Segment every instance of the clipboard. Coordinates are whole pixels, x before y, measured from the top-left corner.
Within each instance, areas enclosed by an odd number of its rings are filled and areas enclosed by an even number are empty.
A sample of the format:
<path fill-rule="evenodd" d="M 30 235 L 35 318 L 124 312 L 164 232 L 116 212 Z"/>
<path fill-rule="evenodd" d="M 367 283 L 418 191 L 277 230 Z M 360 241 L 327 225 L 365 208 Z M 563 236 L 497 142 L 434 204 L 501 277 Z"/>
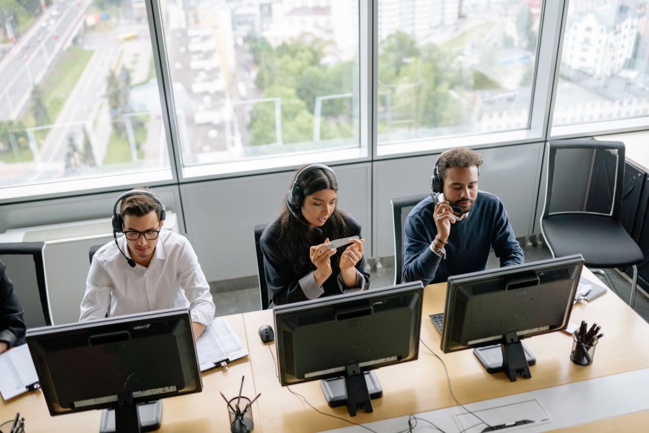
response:
<path fill-rule="evenodd" d="M 196 346 L 200 370 L 203 371 L 219 367 L 226 369 L 229 363 L 249 355 L 248 351 L 227 321 L 223 317 L 215 318 L 215 319 L 199 338 L 196 342 Z"/>

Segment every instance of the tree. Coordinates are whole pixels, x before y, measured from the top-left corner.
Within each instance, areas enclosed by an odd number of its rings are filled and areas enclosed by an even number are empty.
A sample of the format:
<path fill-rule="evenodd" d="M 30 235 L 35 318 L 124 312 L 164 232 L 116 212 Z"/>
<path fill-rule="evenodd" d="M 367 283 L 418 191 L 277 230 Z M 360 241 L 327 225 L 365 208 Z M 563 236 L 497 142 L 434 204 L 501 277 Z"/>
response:
<path fill-rule="evenodd" d="M 131 85 L 131 79 L 130 74 L 126 68 L 122 68 L 118 76 L 112 69 L 109 72 L 106 83 L 106 94 L 108 101 L 110 114 L 113 120 L 113 127 L 120 136 L 125 137 L 124 114 L 129 111 L 129 105 Z"/>
<path fill-rule="evenodd" d="M 84 128 L 83 133 L 83 139 L 84 143 L 83 148 L 81 151 L 81 164 L 85 166 L 93 167 L 97 165 L 95 157 L 94 152 L 90 138 L 86 130 Z"/>
<path fill-rule="evenodd" d="M 32 89 L 31 100 L 31 106 L 32 114 L 35 120 L 37 125 L 45 125 L 49 123 L 49 115 L 48 110 L 45 104 L 43 92 L 41 88 L 37 85 Z"/>
<path fill-rule="evenodd" d="M 68 137 L 68 148 L 65 157 L 65 167 L 66 171 L 70 170 L 75 172 L 81 165 L 81 157 L 76 139 L 72 133 Z"/>

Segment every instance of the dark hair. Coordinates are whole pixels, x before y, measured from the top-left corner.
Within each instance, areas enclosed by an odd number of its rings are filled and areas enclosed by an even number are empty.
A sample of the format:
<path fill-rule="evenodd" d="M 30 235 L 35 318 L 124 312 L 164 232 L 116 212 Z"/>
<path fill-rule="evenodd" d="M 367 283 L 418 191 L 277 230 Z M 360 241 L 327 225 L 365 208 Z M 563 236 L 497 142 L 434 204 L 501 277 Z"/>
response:
<path fill-rule="evenodd" d="M 155 200 L 154 198 L 146 194 L 136 194 L 134 195 L 130 195 L 120 202 L 120 214 L 123 218 L 127 215 L 141 217 L 148 215 L 151 211 L 155 211 L 159 219 L 161 219 L 163 208 L 160 202 Z M 135 188 L 134 192 L 141 190 L 156 195 L 153 191 L 147 188 Z"/>
<path fill-rule="evenodd" d="M 437 164 L 438 173 L 443 182 L 446 176 L 446 169 L 454 167 L 458 167 L 462 168 L 474 166 L 479 167 L 483 164 L 483 160 L 479 154 L 473 150 L 468 148 L 456 148 L 443 152 L 438 159 Z"/>
<path fill-rule="evenodd" d="M 303 275 L 315 269 L 309 258 L 309 250 L 310 246 L 323 242 L 325 237 L 317 234 L 307 227 L 308 224 L 301 215 L 301 207 L 306 197 L 319 191 L 329 189 L 338 192 L 338 186 L 334 171 L 321 167 L 314 167 L 303 172 L 299 177 L 297 185 L 302 192 L 302 199 L 299 207 L 293 210 L 302 221 L 296 221 L 296 217 L 290 212 L 288 203 L 284 200 L 284 206 L 280 216 L 278 244 L 283 247 L 283 255 L 293 267 L 295 274 Z M 336 207 L 325 224 L 321 229 L 325 230 L 330 240 L 346 236 L 348 228 L 345 218 L 345 213 Z M 332 268 L 337 268 L 342 250 L 341 248 L 336 255 L 332 257 Z M 292 188 L 298 175 L 308 166 L 304 166 L 296 171 L 290 186 Z"/>

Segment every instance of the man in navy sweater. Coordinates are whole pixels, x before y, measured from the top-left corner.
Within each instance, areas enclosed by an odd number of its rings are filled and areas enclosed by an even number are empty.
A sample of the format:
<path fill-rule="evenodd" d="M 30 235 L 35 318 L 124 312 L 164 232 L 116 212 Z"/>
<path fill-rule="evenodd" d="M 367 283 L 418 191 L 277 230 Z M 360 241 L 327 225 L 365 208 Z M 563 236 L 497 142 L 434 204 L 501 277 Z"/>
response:
<path fill-rule="evenodd" d="M 507 213 L 501 200 L 493 194 L 478 190 L 479 167 L 483 162 L 478 153 L 465 147 L 445 151 L 437 160 L 431 182 L 432 194 L 414 207 L 405 221 L 405 241 L 403 282 L 420 280 L 425 285 L 446 281 L 450 276 L 479 271 L 486 269 L 491 247 L 499 259 L 501 267 L 524 263 L 524 255 L 511 227 Z"/>

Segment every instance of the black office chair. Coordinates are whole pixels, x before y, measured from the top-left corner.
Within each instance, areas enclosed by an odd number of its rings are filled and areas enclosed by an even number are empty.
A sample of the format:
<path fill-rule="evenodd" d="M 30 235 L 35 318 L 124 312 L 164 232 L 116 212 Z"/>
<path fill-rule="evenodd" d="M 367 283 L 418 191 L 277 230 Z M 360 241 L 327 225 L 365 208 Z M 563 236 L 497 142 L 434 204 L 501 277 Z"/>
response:
<path fill-rule="evenodd" d="M 265 276 L 264 261 L 260 245 L 260 238 L 264 230 L 268 224 L 259 224 L 254 226 L 254 232 L 258 274 L 258 279 L 260 291 L 260 301 L 262 309 L 267 309 L 269 305 L 269 295 L 268 288 Z"/>
<path fill-rule="evenodd" d="M 45 247 L 45 242 L 18 242 L 14 243 L 0 243 L 0 259 L 7 265 L 7 273 L 12 281 L 17 295 L 24 309 L 24 319 L 28 328 L 52 325 L 52 320 L 47 286 L 43 252 Z"/>
<path fill-rule="evenodd" d="M 578 253 L 584 257 L 586 267 L 599 268 L 592 271 L 604 276 L 612 288 L 611 280 L 600 268 L 634 267 L 629 304 L 634 305 L 638 272 L 637 265 L 643 261 L 643 255 L 639 247 L 625 229 L 621 219 L 622 198 L 625 163 L 625 145 L 621 142 L 608 142 L 589 139 L 550 141 L 547 146 L 548 154 L 546 198 L 541 219 L 541 232 L 554 258 Z"/>
<path fill-rule="evenodd" d="M 430 195 L 429 193 L 398 197 L 391 200 L 393 215 L 394 248 L 395 260 L 395 270 L 394 285 L 402 283 L 404 247 L 404 228 L 405 220 L 408 214 L 413 207 L 422 200 Z"/>
<path fill-rule="evenodd" d="M 102 247 L 105 244 L 98 244 L 96 245 L 92 245 L 89 249 L 89 258 L 90 264 L 92 264 L 92 260 L 94 255 L 98 249 Z"/>

